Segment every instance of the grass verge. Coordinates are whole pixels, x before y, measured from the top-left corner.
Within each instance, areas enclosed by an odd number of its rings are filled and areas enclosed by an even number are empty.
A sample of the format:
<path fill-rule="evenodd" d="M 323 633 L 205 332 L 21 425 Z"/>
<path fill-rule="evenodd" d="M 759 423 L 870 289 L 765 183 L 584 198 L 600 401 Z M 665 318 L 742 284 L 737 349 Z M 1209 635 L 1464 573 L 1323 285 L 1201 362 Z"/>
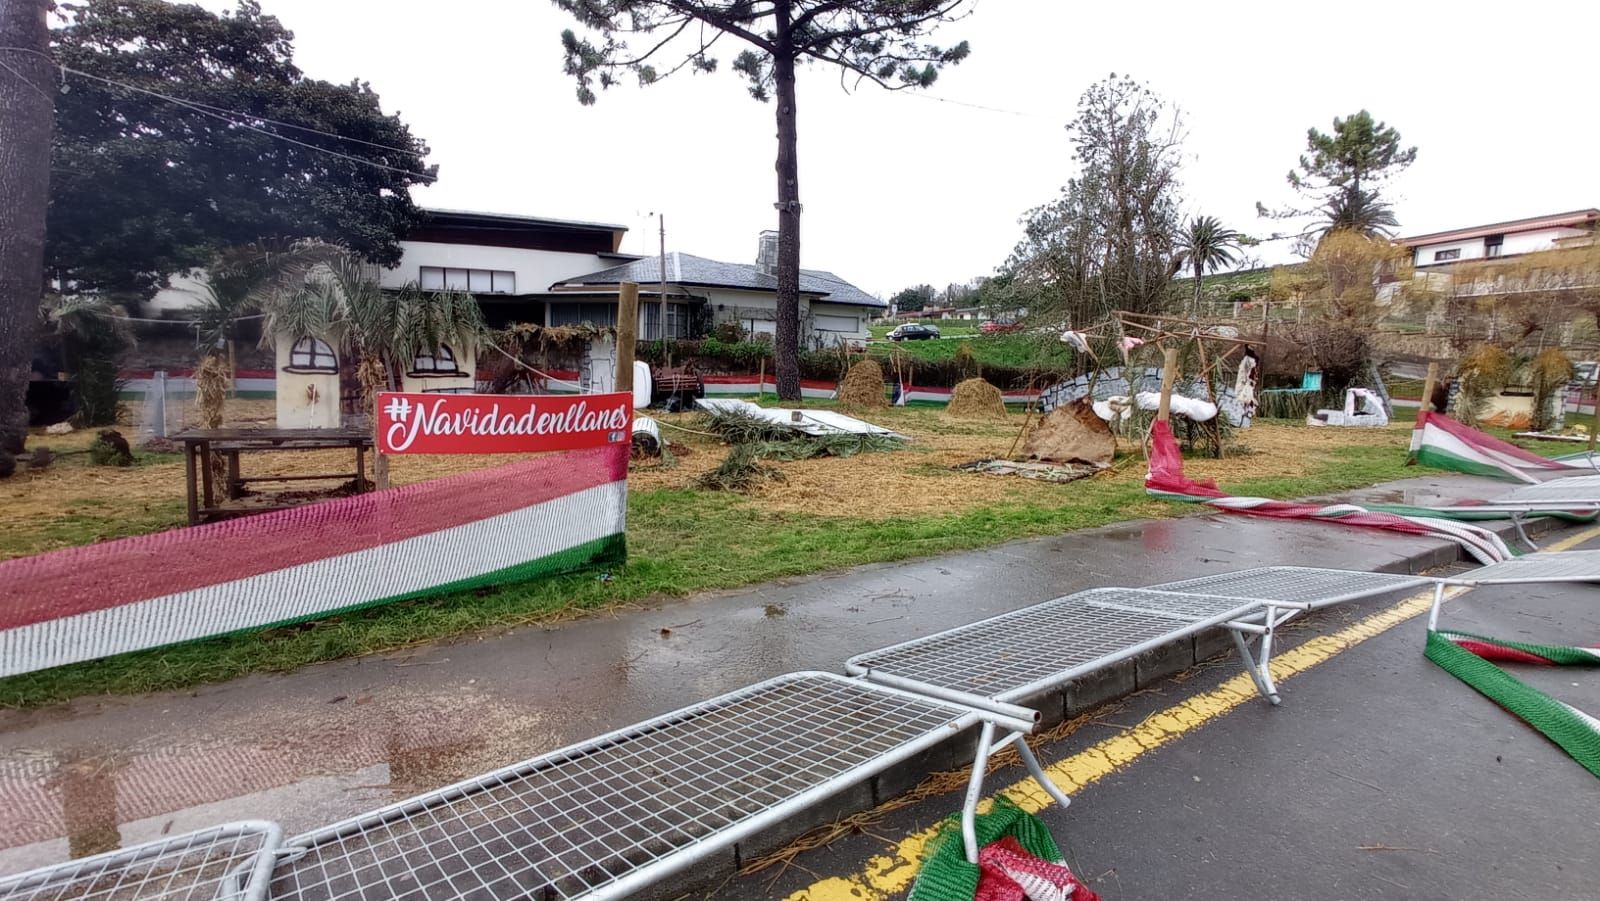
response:
<path fill-rule="evenodd" d="M 311 623 L 109 658 L 0 680 L 0 706 L 29 708 L 92 694 L 124 694 L 184 688 L 256 672 L 281 672 L 318 662 L 395 649 L 424 642 L 557 619 L 574 613 L 857 565 L 976 548 L 1010 540 L 1094 527 L 1131 519 L 1181 516 L 1196 508 L 1153 501 L 1144 494 L 1137 461 L 1118 474 L 1075 483 L 1069 491 L 1018 493 L 1005 501 L 950 513 L 928 513 L 876 519 L 763 510 L 742 496 L 669 487 L 632 491 L 629 503 L 629 562 L 612 573 L 588 572 L 370 609 Z M 1337 447 L 1310 473 L 1224 482 L 1234 493 L 1294 497 L 1345 490 L 1414 474 L 1391 445 Z M 114 522 L 85 510 L 61 526 L 86 539 L 138 532 L 142 522 L 124 519 Z"/>

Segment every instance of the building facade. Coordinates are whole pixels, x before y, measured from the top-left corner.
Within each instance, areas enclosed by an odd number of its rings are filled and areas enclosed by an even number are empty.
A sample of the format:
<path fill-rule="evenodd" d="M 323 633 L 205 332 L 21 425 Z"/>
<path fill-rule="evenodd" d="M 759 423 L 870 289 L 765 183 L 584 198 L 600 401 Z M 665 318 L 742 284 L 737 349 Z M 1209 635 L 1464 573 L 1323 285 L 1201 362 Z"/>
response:
<path fill-rule="evenodd" d="M 1592 237 L 1600 220 L 1600 209 L 1592 208 L 1400 238 L 1395 242 L 1411 251 L 1413 267 L 1420 271 L 1433 267 L 1474 260 L 1493 259 L 1555 249 L 1569 242 Z"/>

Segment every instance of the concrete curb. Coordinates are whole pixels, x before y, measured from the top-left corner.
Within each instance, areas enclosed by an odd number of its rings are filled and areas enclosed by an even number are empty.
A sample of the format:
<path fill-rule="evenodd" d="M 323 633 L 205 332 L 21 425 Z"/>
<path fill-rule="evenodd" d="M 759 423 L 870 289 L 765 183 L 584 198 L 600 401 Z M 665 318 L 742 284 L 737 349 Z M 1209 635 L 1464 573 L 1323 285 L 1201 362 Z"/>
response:
<path fill-rule="evenodd" d="M 640 896 L 648 900 L 681 898 L 709 888 L 732 877 L 742 865 L 777 850 L 815 828 L 870 809 L 913 789 L 934 773 L 959 769 L 973 762 L 977 733 L 971 731 L 888 769 L 863 784 L 852 787 L 795 817 L 697 865 L 693 873 L 659 886 Z M 1147 651 L 1140 655 L 1022 703 L 1042 712 L 1041 729 L 1048 729 L 1066 720 L 1120 699 L 1204 663 L 1234 652 L 1232 639 L 1224 629 L 1218 628 Z M 1450 542 L 1376 568 L 1380 572 L 1420 573 L 1472 560 L 1463 548 Z M 1568 524 L 1556 519 L 1538 518 L 1524 524 L 1531 538 L 1561 530 Z M 1518 541 L 1510 523 L 1490 527 L 1510 543 Z"/>

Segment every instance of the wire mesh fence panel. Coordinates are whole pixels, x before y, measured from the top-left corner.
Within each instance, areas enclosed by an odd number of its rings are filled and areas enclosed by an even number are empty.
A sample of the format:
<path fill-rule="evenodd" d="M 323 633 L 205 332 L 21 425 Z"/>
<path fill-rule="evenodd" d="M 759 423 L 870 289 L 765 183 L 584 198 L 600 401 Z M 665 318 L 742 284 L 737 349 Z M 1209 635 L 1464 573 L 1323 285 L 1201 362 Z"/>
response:
<path fill-rule="evenodd" d="M 211 901 L 216 898 L 249 901 L 264 898 L 275 850 L 281 837 L 277 826 L 269 823 L 241 822 L 168 838 L 134 847 L 0 879 L 0 901 Z"/>
<path fill-rule="evenodd" d="M 339 899 L 465 897 L 567 899 L 622 896 L 883 768 L 974 723 L 978 714 L 963 708 L 829 674 L 804 673 L 785 676 L 293 839 L 272 886 L 272 897 L 335 901 Z"/>
<path fill-rule="evenodd" d="M 884 674 L 958 692 L 1011 701 L 1126 658 L 1142 650 L 1246 614 L 1260 605 L 1258 601 L 1236 598 L 1173 597 L 1169 592 L 1108 587 L 1076 593 L 920 639 L 853 657 L 846 663 L 851 672 Z"/>
<path fill-rule="evenodd" d="M 1600 581 L 1600 549 L 1532 554 L 1511 560 L 1493 564 L 1460 574 L 1457 578 L 1477 582 L 1514 581 L 1545 581 L 1549 582 Z"/>
<path fill-rule="evenodd" d="M 1306 603 L 1316 606 L 1344 602 L 1430 584 L 1433 580 L 1421 576 L 1301 567 L 1263 567 L 1153 585 L 1149 589 L 1167 592 L 1201 593 L 1251 599 Z"/>
<path fill-rule="evenodd" d="M 141 445 L 158 438 L 169 438 L 186 429 L 200 426 L 194 378 L 170 376 L 163 371 L 157 371 L 148 377 L 131 379 L 124 385 L 125 411 L 131 413 L 136 443 Z"/>
<path fill-rule="evenodd" d="M 1589 505 L 1600 504 L 1600 475 L 1566 476 L 1537 484 L 1522 486 L 1496 498 L 1490 499 L 1488 503 L 1494 507 L 1512 504 L 1562 504 L 1566 503 Z"/>

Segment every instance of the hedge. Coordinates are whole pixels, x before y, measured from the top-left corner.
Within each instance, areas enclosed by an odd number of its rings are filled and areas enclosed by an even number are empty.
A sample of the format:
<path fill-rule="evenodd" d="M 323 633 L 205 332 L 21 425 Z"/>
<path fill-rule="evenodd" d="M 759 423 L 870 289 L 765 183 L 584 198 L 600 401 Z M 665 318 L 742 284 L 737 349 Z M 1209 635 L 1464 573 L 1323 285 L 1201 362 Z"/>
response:
<path fill-rule="evenodd" d="M 918 359 L 905 361 L 911 368 L 912 378 L 917 386 L 953 388 L 959 382 L 978 374 L 1002 390 L 1023 390 L 1031 386 L 1039 388 L 1076 373 L 1060 367 L 1021 368 L 977 364 L 969 359 L 931 361 Z M 768 341 L 723 341 L 713 336 L 700 339 L 680 339 L 670 343 L 671 361 L 674 366 L 689 365 L 702 374 L 755 374 L 765 365 L 766 372 L 773 372 L 773 347 Z M 857 352 L 847 356 L 835 351 L 802 351 L 799 360 L 801 378 L 838 381 L 850 364 L 867 355 L 877 359 L 891 379 L 894 369 L 892 352 L 874 349 L 864 354 Z M 636 350 L 637 359 L 659 366 L 667 362 L 661 341 L 641 341 Z"/>

